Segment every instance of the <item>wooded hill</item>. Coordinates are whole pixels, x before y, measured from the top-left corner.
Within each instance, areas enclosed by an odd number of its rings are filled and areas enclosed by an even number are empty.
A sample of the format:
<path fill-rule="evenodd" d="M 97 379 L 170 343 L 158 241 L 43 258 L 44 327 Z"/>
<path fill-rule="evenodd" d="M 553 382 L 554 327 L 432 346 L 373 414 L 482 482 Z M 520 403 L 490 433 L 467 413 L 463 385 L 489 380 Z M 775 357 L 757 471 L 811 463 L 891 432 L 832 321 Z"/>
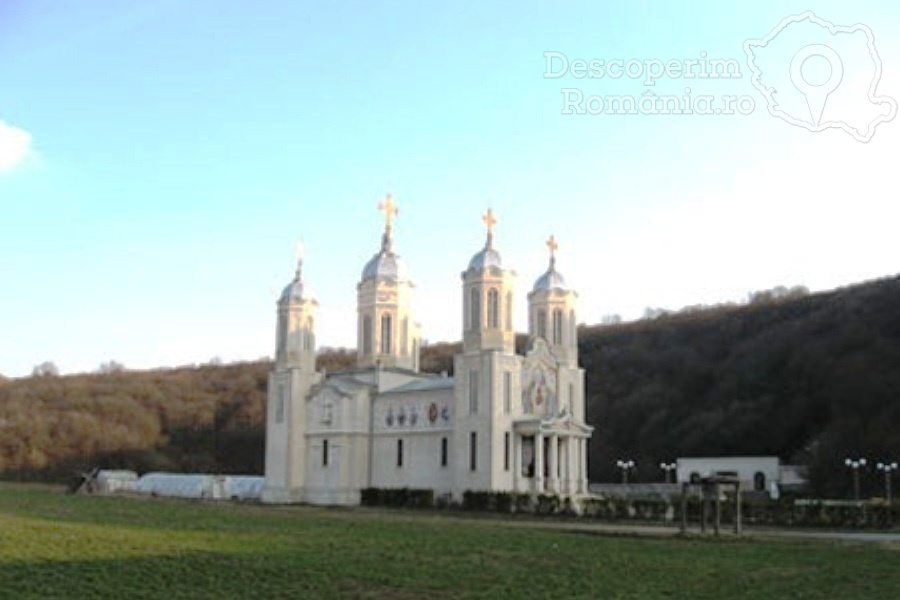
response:
<path fill-rule="evenodd" d="M 751 305 L 698 309 L 630 323 L 580 328 L 581 363 L 587 372 L 587 419 L 597 429 L 590 449 L 590 478 L 594 481 L 616 481 L 615 462 L 620 457 L 637 461 L 637 480 L 660 481 L 659 463 L 683 456 L 728 455 L 778 455 L 788 461 L 809 464 L 818 493 L 845 495 L 850 479 L 843 466 L 843 458 L 865 456 L 871 462 L 900 459 L 900 276 L 825 293 L 793 298 L 759 294 Z M 48 375 L 0 381 L 0 474 L 7 479 L 64 479 L 94 466 L 232 473 L 261 473 L 263 464 L 265 391 L 270 362 L 262 362 L 149 371 L 122 371 L 61 377 Z M 460 344 L 437 344 L 423 348 L 422 364 L 425 371 L 452 373 L 452 358 Z M 318 366 L 332 373 L 353 364 L 355 352 L 337 349 L 321 353 Z M 883 480 L 870 472 L 862 477 L 864 487 L 876 494 Z M 522 352 L 526 339 L 520 335 L 517 345 Z"/>

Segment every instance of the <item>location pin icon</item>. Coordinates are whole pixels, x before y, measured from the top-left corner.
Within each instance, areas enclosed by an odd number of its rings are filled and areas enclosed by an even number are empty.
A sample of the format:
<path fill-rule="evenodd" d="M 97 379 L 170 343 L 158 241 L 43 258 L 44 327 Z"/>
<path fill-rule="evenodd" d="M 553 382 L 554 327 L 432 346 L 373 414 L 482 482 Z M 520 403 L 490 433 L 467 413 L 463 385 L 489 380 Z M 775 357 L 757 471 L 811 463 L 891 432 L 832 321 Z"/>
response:
<path fill-rule="evenodd" d="M 843 75 L 843 64 L 839 56 L 833 49 L 823 45 L 813 44 L 800 49 L 793 57 L 790 67 L 790 76 L 793 84 L 806 98 L 813 125 L 818 126 L 829 94 L 833 92 L 841 83 Z M 831 70 L 828 80 L 821 84 L 811 84 L 804 78 L 802 70 L 805 61 L 813 57 L 823 58 L 829 63 Z"/>

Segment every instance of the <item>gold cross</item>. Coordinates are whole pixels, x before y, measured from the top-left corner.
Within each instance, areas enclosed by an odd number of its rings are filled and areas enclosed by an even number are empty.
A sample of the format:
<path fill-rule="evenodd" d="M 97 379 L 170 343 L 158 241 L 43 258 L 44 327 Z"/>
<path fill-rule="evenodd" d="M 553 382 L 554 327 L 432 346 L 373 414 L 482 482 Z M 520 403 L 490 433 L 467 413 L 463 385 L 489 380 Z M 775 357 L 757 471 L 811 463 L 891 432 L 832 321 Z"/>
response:
<path fill-rule="evenodd" d="M 393 201 L 392 196 L 389 192 L 383 201 L 379 203 L 378 208 L 381 211 L 385 214 L 386 229 L 390 230 L 392 226 L 392 220 L 398 213 L 397 205 Z"/>
<path fill-rule="evenodd" d="M 493 233 L 494 226 L 496 225 L 497 221 L 493 214 L 492 210 L 489 208 L 487 212 L 483 217 L 483 221 L 487 227 L 489 235 Z"/>
<path fill-rule="evenodd" d="M 547 240 L 546 244 L 549 249 L 552 257 L 553 256 L 558 248 L 558 244 L 555 239 L 555 235 L 551 235 L 549 239 Z"/>

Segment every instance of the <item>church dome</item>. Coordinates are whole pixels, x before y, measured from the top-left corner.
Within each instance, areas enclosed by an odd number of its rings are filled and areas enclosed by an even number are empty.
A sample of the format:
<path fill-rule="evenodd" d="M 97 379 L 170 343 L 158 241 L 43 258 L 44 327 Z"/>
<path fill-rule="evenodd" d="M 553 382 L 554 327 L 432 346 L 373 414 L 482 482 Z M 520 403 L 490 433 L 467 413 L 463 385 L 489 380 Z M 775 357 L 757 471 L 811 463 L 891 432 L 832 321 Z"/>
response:
<path fill-rule="evenodd" d="M 302 281 L 298 279 L 296 279 L 283 289 L 279 302 L 282 303 L 287 303 L 298 302 L 304 299 L 304 285 Z"/>
<path fill-rule="evenodd" d="M 482 271 L 491 268 L 502 268 L 502 262 L 500 253 L 489 244 L 473 256 L 469 263 L 468 268 L 470 270 Z"/>
<path fill-rule="evenodd" d="M 555 289 L 566 290 L 567 288 L 565 279 L 562 274 L 556 271 L 555 264 L 552 264 L 548 271 L 536 280 L 533 289 L 534 292 L 543 291 L 547 291 Z"/>
<path fill-rule="evenodd" d="M 500 253 L 493 246 L 493 231 L 497 221 L 493 214 L 492 210 L 488 209 L 487 213 L 483 216 L 483 220 L 487 228 L 487 239 L 484 248 L 473 256 L 470 261 L 468 267 L 468 271 L 484 271 L 493 268 L 502 269 L 502 262 Z"/>
<path fill-rule="evenodd" d="M 304 284 L 302 274 L 302 266 L 303 262 L 302 257 L 298 258 L 296 271 L 294 279 L 285 287 L 279 299 L 279 304 L 298 303 L 310 297 L 310 292 Z"/>
<path fill-rule="evenodd" d="M 555 253 L 558 247 L 555 237 L 551 235 L 547 243 L 550 253 L 550 263 L 547 271 L 536 280 L 533 288 L 533 292 L 556 290 L 568 290 L 564 276 L 556 270 L 556 260 Z"/>
<path fill-rule="evenodd" d="M 400 257 L 388 248 L 383 248 L 381 251 L 368 261 L 363 270 L 361 280 L 364 281 L 380 279 L 386 279 L 398 281 L 404 281 L 408 279 L 408 269 L 405 262 Z"/>

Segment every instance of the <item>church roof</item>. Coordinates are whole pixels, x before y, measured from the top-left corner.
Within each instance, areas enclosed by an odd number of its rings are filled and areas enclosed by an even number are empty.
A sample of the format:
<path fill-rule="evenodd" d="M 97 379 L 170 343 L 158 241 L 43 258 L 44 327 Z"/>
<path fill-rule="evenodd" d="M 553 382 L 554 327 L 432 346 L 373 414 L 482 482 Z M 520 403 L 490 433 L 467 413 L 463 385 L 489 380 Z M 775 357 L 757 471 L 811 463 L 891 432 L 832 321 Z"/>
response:
<path fill-rule="evenodd" d="M 443 389 L 452 389 L 455 385 L 455 379 L 448 377 L 433 377 L 422 379 L 417 381 L 413 381 L 392 389 L 388 393 L 418 392 Z"/>

